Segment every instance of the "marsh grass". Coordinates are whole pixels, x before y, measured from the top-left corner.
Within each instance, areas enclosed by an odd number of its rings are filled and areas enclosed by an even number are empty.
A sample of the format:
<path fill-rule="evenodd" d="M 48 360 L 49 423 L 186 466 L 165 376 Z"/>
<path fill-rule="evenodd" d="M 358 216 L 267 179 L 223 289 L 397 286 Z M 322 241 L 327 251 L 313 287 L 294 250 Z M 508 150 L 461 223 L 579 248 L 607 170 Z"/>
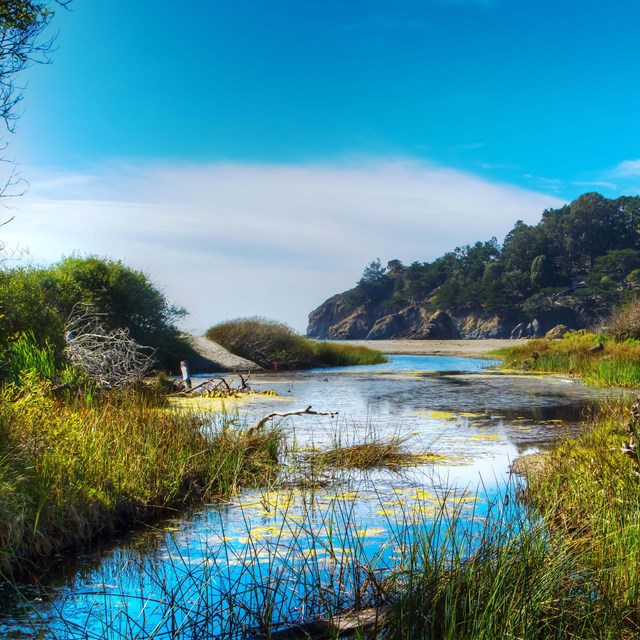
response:
<path fill-rule="evenodd" d="M 582 377 L 587 382 L 596 386 L 612 386 L 632 388 L 640 387 L 640 342 L 636 340 L 629 340 L 618 342 L 608 335 L 579 331 L 567 335 L 561 340 L 538 339 L 529 341 L 523 345 L 495 351 L 495 354 L 504 358 L 504 368 L 521 369 L 534 372 L 543 372 L 566 373 L 570 375 Z"/>
<path fill-rule="evenodd" d="M 406 444 L 409 438 L 400 436 L 388 438 L 375 438 L 366 442 L 342 446 L 338 444 L 329 450 L 321 451 L 313 451 L 306 454 L 309 464 L 324 467 L 329 467 L 364 469 L 379 468 L 397 469 L 431 463 L 442 458 L 436 454 L 416 452 L 407 449 Z"/>
<path fill-rule="evenodd" d="M 506 494 L 499 496 L 482 517 L 470 515 L 453 493 L 440 495 L 427 503 L 405 503 L 400 513 L 376 531 L 361 527 L 353 501 L 337 500 L 319 512 L 310 498 L 299 519 L 293 519 L 288 500 L 281 501 L 282 518 L 269 526 L 255 529 L 247 522 L 247 535 L 241 545 L 232 543 L 232 533 L 223 527 L 216 535 L 229 542 L 213 543 L 213 532 L 205 535 L 204 548 L 177 549 L 177 545 L 168 544 L 169 562 L 157 563 L 141 557 L 124 568 L 133 574 L 140 587 L 132 597 L 109 588 L 97 595 L 101 620 L 90 619 L 73 634 L 66 628 L 66 638 L 216 638 L 221 639 L 268 638 L 279 631 L 312 621 L 328 637 L 338 637 L 330 622 L 346 612 L 373 608 L 379 612 L 380 628 L 372 630 L 365 637 L 430 639 L 567 638 L 625 638 L 616 610 L 603 595 L 598 573 L 584 568 L 580 548 L 551 537 L 545 524 L 523 508 L 504 507 Z"/>
<path fill-rule="evenodd" d="M 58 369 L 54 349 L 50 344 L 38 345 L 33 332 L 25 332 L 12 341 L 6 355 L 3 365 L 3 377 L 11 382 L 19 383 L 24 372 L 35 372 L 42 378 L 53 380 L 56 376 Z"/>
<path fill-rule="evenodd" d="M 532 475 L 528 480 L 527 500 L 544 514 L 554 531 L 579 551 L 583 570 L 592 575 L 599 594 L 617 618 L 620 629 L 638 634 L 640 621 L 640 496 L 637 474 L 630 459 L 622 453 L 623 442 L 629 437 L 624 428 L 629 418 L 628 408 L 623 403 L 605 406 L 602 412 L 578 439 L 561 441 L 546 457 L 543 473 Z"/>
<path fill-rule="evenodd" d="M 22 385 L 5 385 L 0 394 L 0 570 L 26 569 L 30 563 L 37 563 L 62 550 L 82 545 L 120 529 L 134 526 L 206 496 L 225 496 L 243 486 L 267 482 L 276 469 L 283 434 L 276 428 L 251 432 L 228 419 L 216 422 L 213 415 L 169 409 L 161 397 L 136 392 L 101 395 L 90 406 L 81 398 L 56 396 L 51 381 L 42 380 L 34 371 L 23 374 Z"/>
<path fill-rule="evenodd" d="M 429 497 L 423 489 L 414 489 L 416 499 L 410 500 L 404 489 L 392 515 L 383 509 L 379 527 L 361 526 L 354 495 L 337 497 L 328 506 L 317 501 L 323 490 L 261 491 L 256 499 L 255 513 L 245 515 L 246 532 L 241 536 L 227 528 L 224 511 L 199 542 L 190 538 L 186 547 L 169 541 L 159 555 L 133 557 L 117 564 L 135 585 L 134 594 L 111 586 L 114 576 L 99 577 L 85 623 L 66 616 L 64 605 L 46 632 L 51 638 L 227 638 L 268 637 L 274 632 L 310 620 L 330 620 L 347 611 L 375 607 L 382 613 L 383 628 L 372 635 L 383 638 L 458 639 L 636 638 L 640 631 L 640 493 L 632 462 L 620 452 L 629 415 L 625 405 L 608 404 L 577 440 L 562 440 L 528 479 L 527 490 L 511 484 L 480 512 L 473 507 L 482 497 L 443 492 Z M 160 423 L 174 441 L 184 429 L 198 440 L 192 454 L 183 456 L 200 482 L 173 490 L 178 497 L 197 491 L 232 492 L 245 482 L 279 484 L 271 463 L 281 455 L 279 435 L 243 431 L 236 415 L 219 415 L 203 430 L 202 416 L 169 412 L 163 404 L 150 399 L 140 411 L 172 417 L 176 424 Z M 38 532 L 48 517 L 55 476 L 55 456 L 36 483 L 26 465 L 18 469 L 14 461 L 24 446 L 37 452 L 42 440 L 33 421 L 24 438 L 13 438 L 0 460 L 0 508 L 11 517 L 22 508 L 20 482 L 32 487 L 37 521 L 25 524 Z M 114 396 L 82 411 L 112 443 L 113 433 L 98 416 L 139 423 L 126 397 Z M 363 443 L 335 432 L 334 450 L 356 450 L 355 459 L 362 457 L 363 445 L 376 440 L 370 428 Z M 54 415 L 69 404 L 54 404 L 41 411 L 37 392 L 25 405 L 26 416 Z M 141 426 L 125 431 L 133 446 L 121 452 L 134 459 L 146 438 L 133 441 Z M 149 485 L 149 471 L 141 460 L 132 467 L 143 477 L 133 497 Z M 5 516 L 0 523 L 4 541 L 20 531 L 7 529 Z M 6 438 L 7 410 L 3 401 L 1 437 Z M 175 453 L 171 447 L 150 465 L 154 466 Z M 217 442 L 215 455 L 201 444 Z M 527 498 L 524 507 L 515 499 L 516 493 Z M 67 605 L 74 611 L 79 605 L 71 598 Z M 185 478 L 184 465 L 174 477 Z M 324 462 L 308 467 L 323 470 Z M 9 398 L 15 406 L 21 397 Z"/>
<path fill-rule="evenodd" d="M 368 365 L 382 364 L 388 362 L 388 358 L 378 351 L 364 347 L 334 342 L 312 342 L 315 352 L 315 356 L 322 365 L 331 366 L 345 366 Z"/>
<path fill-rule="evenodd" d="M 335 637 L 326 624 L 346 611 L 387 607 L 397 598 L 396 590 L 406 588 L 406 570 L 412 561 L 417 572 L 424 558 L 418 556 L 417 549 L 428 549 L 429 560 L 443 570 L 450 566 L 450 556 L 454 548 L 463 554 L 476 547 L 474 536 L 469 533 L 463 542 L 455 542 L 450 536 L 464 534 L 463 507 L 447 498 L 405 506 L 398 517 L 381 522 L 381 527 L 367 528 L 359 520 L 355 497 L 338 495 L 321 509 L 312 492 L 263 492 L 262 503 L 270 506 L 270 516 L 256 526 L 256 518 L 245 512 L 246 533 L 239 543 L 236 530 L 226 529 L 223 519 L 214 522 L 199 542 L 190 537 L 187 548 L 170 538 L 164 553 L 166 561 L 159 563 L 144 557 L 134 558 L 122 567 L 133 576 L 137 588 L 131 596 L 109 587 L 94 595 L 100 606 L 90 605 L 91 610 L 100 612 L 101 621 L 90 617 L 74 631 L 70 626 L 63 630 L 67 638 L 244 638 L 268 637 L 282 629 L 315 620 L 329 637 Z M 96 576 L 101 585 L 113 583 L 113 575 Z M 67 618 L 62 608 L 57 625 Z M 56 637 L 56 629 L 50 629 L 51 637 Z M 78 605 L 70 600 L 69 606 L 73 609 Z"/>

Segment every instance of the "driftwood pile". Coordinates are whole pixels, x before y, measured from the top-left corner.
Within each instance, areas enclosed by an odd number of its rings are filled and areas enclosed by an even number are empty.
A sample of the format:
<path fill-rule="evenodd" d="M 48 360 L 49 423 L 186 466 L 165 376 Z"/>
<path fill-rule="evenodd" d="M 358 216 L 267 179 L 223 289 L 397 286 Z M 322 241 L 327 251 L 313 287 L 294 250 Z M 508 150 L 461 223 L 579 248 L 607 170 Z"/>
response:
<path fill-rule="evenodd" d="M 130 337 L 128 329 L 119 328 L 109 331 L 104 327 L 106 314 L 96 312 L 90 305 L 77 305 L 69 318 L 65 330 L 65 338 L 66 342 L 65 353 L 69 362 L 80 369 L 102 389 L 115 389 L 129 386 L 140 380 L 152 368 L 155 350 L 140 345 Z"/>
<path fill-rule="evenodd" d="M 172 395 L 178 397 L 219 397 L 223 398 L 228 397 L 235 397 L 241 394 L 251 393 L 252 390 L 249 384 L 250 375 L 236 374 L 238 375 L 228 377 L 218 376 L 213 376 L 193 386 L 193 380 L 189 377 L 183 379 L 179 386 L 178 390 Z"/>

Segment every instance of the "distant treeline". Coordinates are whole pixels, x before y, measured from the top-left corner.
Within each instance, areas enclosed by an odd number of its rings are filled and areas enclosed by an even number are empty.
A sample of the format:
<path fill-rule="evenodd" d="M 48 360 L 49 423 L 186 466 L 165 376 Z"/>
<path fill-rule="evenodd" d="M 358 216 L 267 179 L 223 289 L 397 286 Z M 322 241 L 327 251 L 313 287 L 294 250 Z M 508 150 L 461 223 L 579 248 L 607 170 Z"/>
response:
<path fill-rule="evenodd" d="M 434 308 L 455 309 L 479 309 L 498 312 L 523 309 L 533 316 L 545 307 L 553 297 L 571 291 L 577 305 L 596 315 L 605 314 L 631 290 L 640 285 L 640 197 L 621 197 L 612 201 L 596 193 L 587 193 L 562 208 L 545 210 L 538 225 L 528 225 L 519 220 L 500 245 L 495 237 L 483 242 L 458 247 L 432 262 L 414 262 L 407 266 L 398 260 L 392 260 L 384 267 L 379 259 L 371 262 L 365 269 L 357 285 L 345 294 L 346 303 L 354 307 L 368 302 L 390 307 L 417 301 L 425 301 Z"/>

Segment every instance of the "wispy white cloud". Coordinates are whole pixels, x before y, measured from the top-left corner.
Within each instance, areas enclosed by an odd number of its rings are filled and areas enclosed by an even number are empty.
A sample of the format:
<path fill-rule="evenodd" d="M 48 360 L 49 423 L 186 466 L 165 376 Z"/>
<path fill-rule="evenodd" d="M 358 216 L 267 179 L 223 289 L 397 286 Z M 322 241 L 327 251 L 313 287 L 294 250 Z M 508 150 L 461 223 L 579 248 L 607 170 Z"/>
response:
<path fill-rule="evenodd" d="M 613 172 L 615 176 L 616 175 L 628 177 L 629 176 L 640 176 L 640 159 L 634 160 L 626 160 L 619 163 L 615 168 Z"/>
<path fill-rule="evenodd" d="M 572 184 L 578 186 L 592 187 L 601 188 L 612 190 L 616 190 L 618 188 L 616 184 L 611 182 L 601 181 L 573 181 Z"/>
<path fill-rule="evenodd" d="M 525 178 L 531 181 L 534 189 L 543 189 L 544 191 L 551 192 L 558 194 L 562 191 L 563 183 L 562 179 L 552 178 L 548 178 L 540 176 L 536 176 L 531 174 L 524 174 Z"/>
<path fill-rule="evenodd" d="M 304 330 L 307 313 L 329 296 L 353 285 L 370 259 L 432 260 L 451 248 L 495 235 L 501 239 L 518 218 L 535 223 L 545 208 L 563 204 L 559 199 L 532 191 L 492 183 L 471 174 L 408 160 L 370 161 L 338 165 L 292 166 L 223 164 L 183 166 L 115 163 L 84 174 L 71 175 L 29 168 L 32 186 L 27 195 L 14 201 L 15 220 L 3 230 L 8 243 L 27 245 L 36 260 L 51 261 L 73 252 L 109 255 L 147 272 L 168 291 L 169 298 L 192 311 L 187 326 L 202 328 L 229 317 L 257 314 L 283 319 Z"/>

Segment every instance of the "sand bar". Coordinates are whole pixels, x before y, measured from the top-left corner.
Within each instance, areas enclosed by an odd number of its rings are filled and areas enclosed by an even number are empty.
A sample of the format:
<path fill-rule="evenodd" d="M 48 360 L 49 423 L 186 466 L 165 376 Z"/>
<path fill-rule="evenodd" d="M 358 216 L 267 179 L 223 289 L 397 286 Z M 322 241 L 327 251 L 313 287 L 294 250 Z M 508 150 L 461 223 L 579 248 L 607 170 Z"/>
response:
<path fill-rule="evenodd" d="M 488 352 L 505 347 L 514 346 L 526 343 L 527 339 L 516 339 L 444 340 L 400 340 L 358 340 L 340 341 L 349 344 L 364 346 L 392 355 L 431 355 L 477 357 L 487 357 Z"/>

